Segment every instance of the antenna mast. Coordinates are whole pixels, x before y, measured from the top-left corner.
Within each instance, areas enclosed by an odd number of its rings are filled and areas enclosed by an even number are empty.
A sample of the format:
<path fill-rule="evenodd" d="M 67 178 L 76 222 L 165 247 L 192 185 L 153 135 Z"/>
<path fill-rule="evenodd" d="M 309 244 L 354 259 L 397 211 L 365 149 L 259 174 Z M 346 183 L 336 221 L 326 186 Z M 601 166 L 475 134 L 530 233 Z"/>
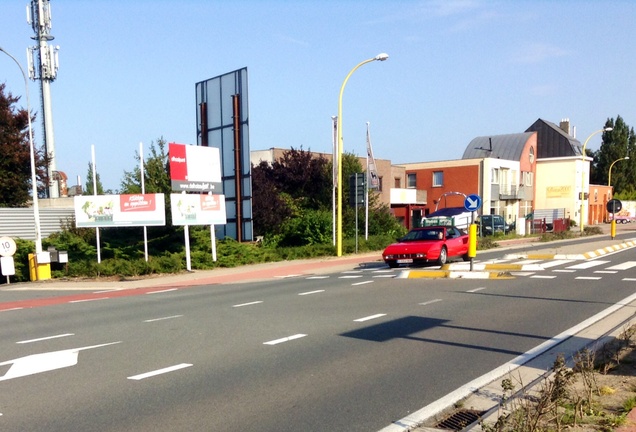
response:
<path fill-rule="evenodd" d="M 50 83 L 56 79 L 58 67 L 58 56 L 59 46 L 52 46 L 47 43 L 55 38 L 50 34 L 51 24 L 50 0 L 33 0 L 27 7 L 27 21 L 32 27 L 36 35 L 31 38 L 38 42 L 38 45 L 27 48 L 29 76 L 32 81 L 40 80 L 41 92 L 42 119 L 44 135 L 44 148 L 49 160 L 49 164 L 47 168 L 48 185 L 47 198 L 59 198 L 58 174 L 56 168 L 55 147 L 51 104 Z"/>

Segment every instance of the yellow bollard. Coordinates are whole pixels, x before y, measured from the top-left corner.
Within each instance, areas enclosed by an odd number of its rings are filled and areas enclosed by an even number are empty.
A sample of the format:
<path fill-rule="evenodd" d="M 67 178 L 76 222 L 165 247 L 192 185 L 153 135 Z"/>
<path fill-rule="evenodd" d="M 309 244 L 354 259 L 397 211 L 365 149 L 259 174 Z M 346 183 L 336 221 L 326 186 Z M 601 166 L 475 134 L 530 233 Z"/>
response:
<path fill-rule="evenodd" d="M 473 259 L 476 255 L 477 245 L 477 224 L 474 223 L 469 226 L 469 238 L 468 257 Z"/>
<path fill-rule="evenodd" d="M 611 222 L 611 238 L 614 239 L 616 235 L 616 221 L 613 219 Z"/>
<path fill-rule="evenodd" d="M 51 274 L 50 263 L 38 263 L 36 258 L 36 254 L 28 254 L 29 264 L 30 280 L 33 281 L 42 280 L 46 280 L 51 279 Z"/>

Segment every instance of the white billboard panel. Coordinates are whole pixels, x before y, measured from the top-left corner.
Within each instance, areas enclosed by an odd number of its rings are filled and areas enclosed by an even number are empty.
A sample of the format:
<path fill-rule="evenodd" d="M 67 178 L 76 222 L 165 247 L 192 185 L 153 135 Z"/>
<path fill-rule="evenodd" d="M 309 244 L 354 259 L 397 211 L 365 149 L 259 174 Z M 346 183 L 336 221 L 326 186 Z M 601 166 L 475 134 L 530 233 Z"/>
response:
<path fill-rule="evenodd" d="M 171 202 L 172 225 L 226 225 L 226 219 L 225 196 L 212 194 L 170 194 Z"/>
<path fill-rule="evenodd" d="M 75 196 L 74 201 L 76 227 L 103 227 L 126 226 L 165 226 L 165 201 L 164 194 L 124 194 L 122 195 L 107 195 Z"/>

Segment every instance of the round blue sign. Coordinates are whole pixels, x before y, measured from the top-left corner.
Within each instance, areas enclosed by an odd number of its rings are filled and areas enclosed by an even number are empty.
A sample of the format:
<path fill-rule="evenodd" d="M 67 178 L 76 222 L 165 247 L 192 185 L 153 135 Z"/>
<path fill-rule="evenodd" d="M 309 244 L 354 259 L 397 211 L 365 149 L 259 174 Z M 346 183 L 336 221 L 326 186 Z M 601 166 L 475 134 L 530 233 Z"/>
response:
<path fill-rule="evenodd" d="M 464 202 L 464 206 L 467 211 L 476 211 L 480 208 L 482 204 L 482 200 L 480 196 L 476 194 L 471 194 L 466 197 Z"/>

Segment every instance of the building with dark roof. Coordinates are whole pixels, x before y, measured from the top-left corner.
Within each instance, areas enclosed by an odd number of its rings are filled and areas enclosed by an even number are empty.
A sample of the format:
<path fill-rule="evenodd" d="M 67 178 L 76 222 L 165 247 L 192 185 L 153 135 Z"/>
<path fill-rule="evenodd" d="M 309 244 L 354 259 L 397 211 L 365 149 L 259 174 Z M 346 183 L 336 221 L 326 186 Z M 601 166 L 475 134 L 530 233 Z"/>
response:
<path fill-rule="evenodd" d="M 575 137 L 570 134 L 570 123 L 568 119 L 562 120 L 559 126 L 555 124 L 542 119 L 537 119 L 525 132 L 536 132 L 538 135 L 537 141 L 538 145 L 538 151 L 537 156 L 539 159 L 564 157 L 582 156 L 582 145 Z"/>

